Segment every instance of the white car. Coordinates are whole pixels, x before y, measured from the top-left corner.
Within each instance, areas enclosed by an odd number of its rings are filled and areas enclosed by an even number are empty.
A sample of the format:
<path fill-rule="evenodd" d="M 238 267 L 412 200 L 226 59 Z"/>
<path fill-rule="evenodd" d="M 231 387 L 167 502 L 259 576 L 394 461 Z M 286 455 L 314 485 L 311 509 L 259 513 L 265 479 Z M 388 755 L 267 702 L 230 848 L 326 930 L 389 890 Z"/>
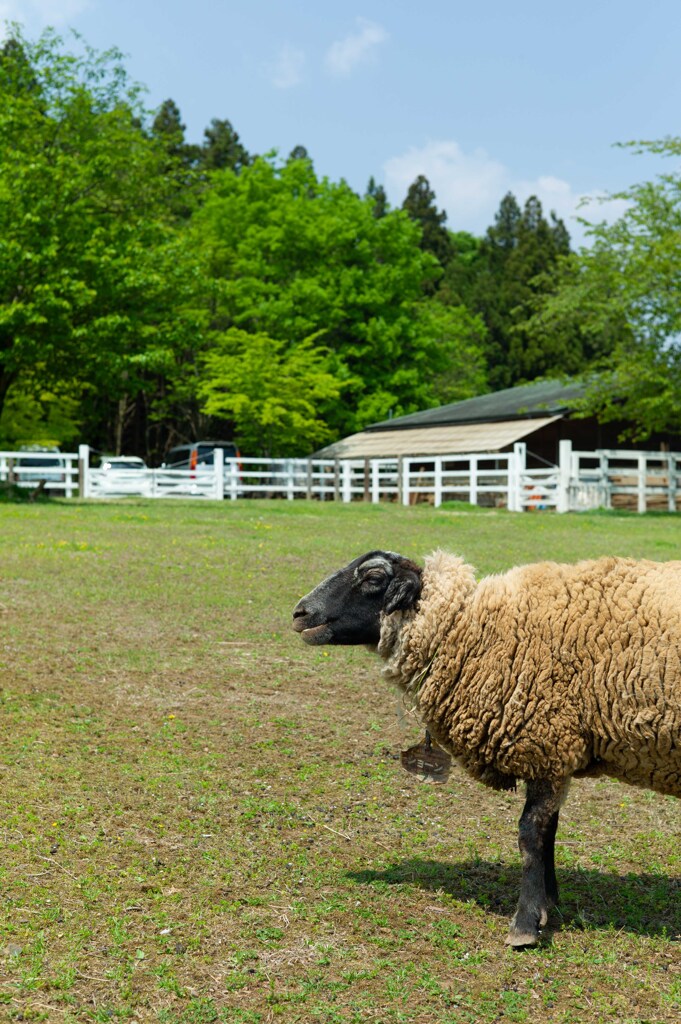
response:
<path fill-rule="evenodd" d="M 133 456 L 110 456 L 102 459 L 99 470 L 93 472 L 92 476 L 96 491 L 103 496 L 124 496 L 129 495 L 150 496 L 152 487 L 151 473 L 143 459 Z"/>
<path fill-rule="evenodd" d="M 21 448 L 22 455 L 16 460 L 14 467 L 17 485 L 25 487 L 32 487 L 41 483 L 48 491 L 63 493 L 64 482 L 66 478 L 66 462 L 59 454 L 59 448 L 36 445 L 26 445 Z"/>

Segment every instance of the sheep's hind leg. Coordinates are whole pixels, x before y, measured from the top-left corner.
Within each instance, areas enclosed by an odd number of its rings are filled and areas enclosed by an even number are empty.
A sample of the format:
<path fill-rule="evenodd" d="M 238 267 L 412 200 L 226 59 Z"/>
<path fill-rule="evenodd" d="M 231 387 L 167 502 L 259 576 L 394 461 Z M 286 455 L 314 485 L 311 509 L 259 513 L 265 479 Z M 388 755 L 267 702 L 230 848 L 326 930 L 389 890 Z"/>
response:
<path fill-rule="evenodd" d="M 559 896 L 558 887 L 555 870 L 555 838 L 557 830 L 559 818 L 559 811 L 555 811 L 550 820 L 545 837 L 544 850 L 544 867 L 545 887 L 549 908 L 557 906 L 559 902 Z"/>
<path fill-rule="evenodd" d="M 519 825 L 519 846 L 523 862 L 520 896 L 516 912 L 512 921 L 506 943 L 514 947 L 534 946 L 540 941 L 540 929 L 547 923 L 549 909 L 557 902 L 558 893 L 554 864 L 554 845 L 562 788 L 543 781 L 534 781 L 527 784 L 527 797 Z"/>

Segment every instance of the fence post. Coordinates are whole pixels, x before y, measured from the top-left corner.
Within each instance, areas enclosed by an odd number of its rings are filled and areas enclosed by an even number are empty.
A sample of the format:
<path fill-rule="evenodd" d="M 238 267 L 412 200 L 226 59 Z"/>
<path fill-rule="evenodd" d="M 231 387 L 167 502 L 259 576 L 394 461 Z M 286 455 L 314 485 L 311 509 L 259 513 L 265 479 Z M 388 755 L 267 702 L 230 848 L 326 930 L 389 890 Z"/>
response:
<path fill-rule="evenodd" d="M 513 457 L 509 456 L 509 473 L 508 484 L 509 492 L 507 505 L 510 510 L 520 512 L 524 510 L 523 495 L 523 477 L 526 467 L 526 444 L 522 442 L 518 442 L 514 444 Z M 513 464 L 513 470 L 511 474 L 511 464 Z"/>
<path fill-rule="evenodd" d="M 556 511 L 561 514 L 570 511 L 570 491 L 572 456 L 572 443 L 570 439 L 559 441 L 559 463 L 558 482 L 556 500 Z"/>
<path fill-rule="evenodd" d="M 402 504 L 405 506 L 409 506 L 410 502 L 410 486 L 411 464 L 411 460 L 403 457 L 401 460 L 402 464 Z"/>
<path fill-rule="evenodd" d="M 371 461 L 371 495 L 372 503 L 378 504 L 380 500 L 380 464 L 376 458 Z"/>
<path fill-rule="evenodd" d="M 440 507 L 442 503 L 442 490 L 443 484 L 442 461 L 442 457 L 439 456 L 435 458 L 434 467 L 434 507 Z"/>
<path fill-rule="evenodd" d="M 296 460 L 292 459 L 287 459 L 285 463 L 287 472 L 286 493 L 287 500 L 291 501 L 294 500 L 295 494 L 294 490 L 295 478 Z"/>
<path fill-rule="evenodd" d="M 647 460 L 644 453 L 640 453 L 637 458 L 638 468 L 638 478 L 637 485 L 638 489 L 637 502 L 637 510 L 639 514 L 645 513 L 647 508 L 646 499 L 647 467 Z"/>
<path fill-rule="evenodd" d="M 214 472 L 214 485 L 215 491 L 214 496 L 216 500 L 224 500 L 224 450 L 221 448 L 216 448 L 213 450 Z"/>
<path fill-rule="evenodd" d="M 73 497 L 73 492 L 74 462 L 77 469 L 78 459 L 68 458 L 65 465 L 65 496 L 67 499 Z"/>
<path fill-rule="evenodd" d="M 78 453 L 78 476 L 79 498 L 90 498 L 89 462 L 89 445 L 85 444 L 79 444 Z"/>
<path fill-rule="evenodd" d="M 352 467 L 349 460 L 344 460 L 341 465 L 342 467 L 342 501 L 349 504 L 352 500 Z"/>
<path fill-rule="evenodd" d="M 605 506 L 608 509 L 612 509 L 611 492 L 609 470 L 609 458 L 608 451 L 604 449 L 596 449 L 599 459 L 599 469 L 601 476 L 602 485 L 604 489 L 606 497 Z"/>
<path fill-rule="evenodd" d="M 471 505 L 478 505 L 478 495 L 477 491 L 478 483 L 478 463 L 477 456 L 472 456 L 469 460 L 469 501 Z"/>
<path fill-rule="evenodd" d="M 674 455 L 670 452 L 667 456 L 668 468 L 668 511 L 672 512 L 676 512 L 676 489 L 677 485 L 676 474 L 676 467 Z"/>
<path fill-rule="evenodd" d="M 312 500 L 313 480 L 313 472 L 312 461 L 309 457 L 306 461 L 306 500 Z"/>

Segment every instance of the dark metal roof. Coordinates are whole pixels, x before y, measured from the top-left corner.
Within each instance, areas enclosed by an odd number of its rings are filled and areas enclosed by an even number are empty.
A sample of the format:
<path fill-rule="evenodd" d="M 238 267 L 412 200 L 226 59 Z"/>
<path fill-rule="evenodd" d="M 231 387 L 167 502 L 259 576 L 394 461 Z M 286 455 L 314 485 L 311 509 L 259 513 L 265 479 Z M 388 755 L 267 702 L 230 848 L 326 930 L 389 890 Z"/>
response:
<path fill-rule="evenodd" d="M 545 380 L 500 391 L 373 424 L 366 427 L 365 431 L 390 430 L 452 424 L 504 421 L 522 419 L 542 418 L 567 414 L 578 399 L 584 396 L 585 385 L 577 382 L 566 382 L 559 380 Z"/>

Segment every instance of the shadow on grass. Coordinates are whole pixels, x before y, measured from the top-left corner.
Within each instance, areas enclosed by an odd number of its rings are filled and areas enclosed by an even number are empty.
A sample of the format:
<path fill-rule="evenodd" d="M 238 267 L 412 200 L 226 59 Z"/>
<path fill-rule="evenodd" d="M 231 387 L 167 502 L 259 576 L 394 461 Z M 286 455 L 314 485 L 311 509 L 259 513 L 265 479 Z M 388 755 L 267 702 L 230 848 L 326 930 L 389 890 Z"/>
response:
<path fill-rule="evenodd" d="M 561 907 L 551 915 L 554 928 L 562 926 L 587 930 L 595 928 L 623 930 L 647 936 L 664 935 L 672 939 L 681 940 L 681 879 L 649 874 L 633 874 L 619 875 L 592 870 L 557 869 L 561 899 Z M 451 864 L 414 858 L 400 862 L 382 871 L 367 870 L 348 873 L 348 877 L 357 883 L 375 886 L 406 885 L 433 891 L 442 891 L 462 902 L 473 902 L 493 913 L 509 919 L 514 913 L 519 892 L 521 876 L 520 866 L 477 860 Z"/>

